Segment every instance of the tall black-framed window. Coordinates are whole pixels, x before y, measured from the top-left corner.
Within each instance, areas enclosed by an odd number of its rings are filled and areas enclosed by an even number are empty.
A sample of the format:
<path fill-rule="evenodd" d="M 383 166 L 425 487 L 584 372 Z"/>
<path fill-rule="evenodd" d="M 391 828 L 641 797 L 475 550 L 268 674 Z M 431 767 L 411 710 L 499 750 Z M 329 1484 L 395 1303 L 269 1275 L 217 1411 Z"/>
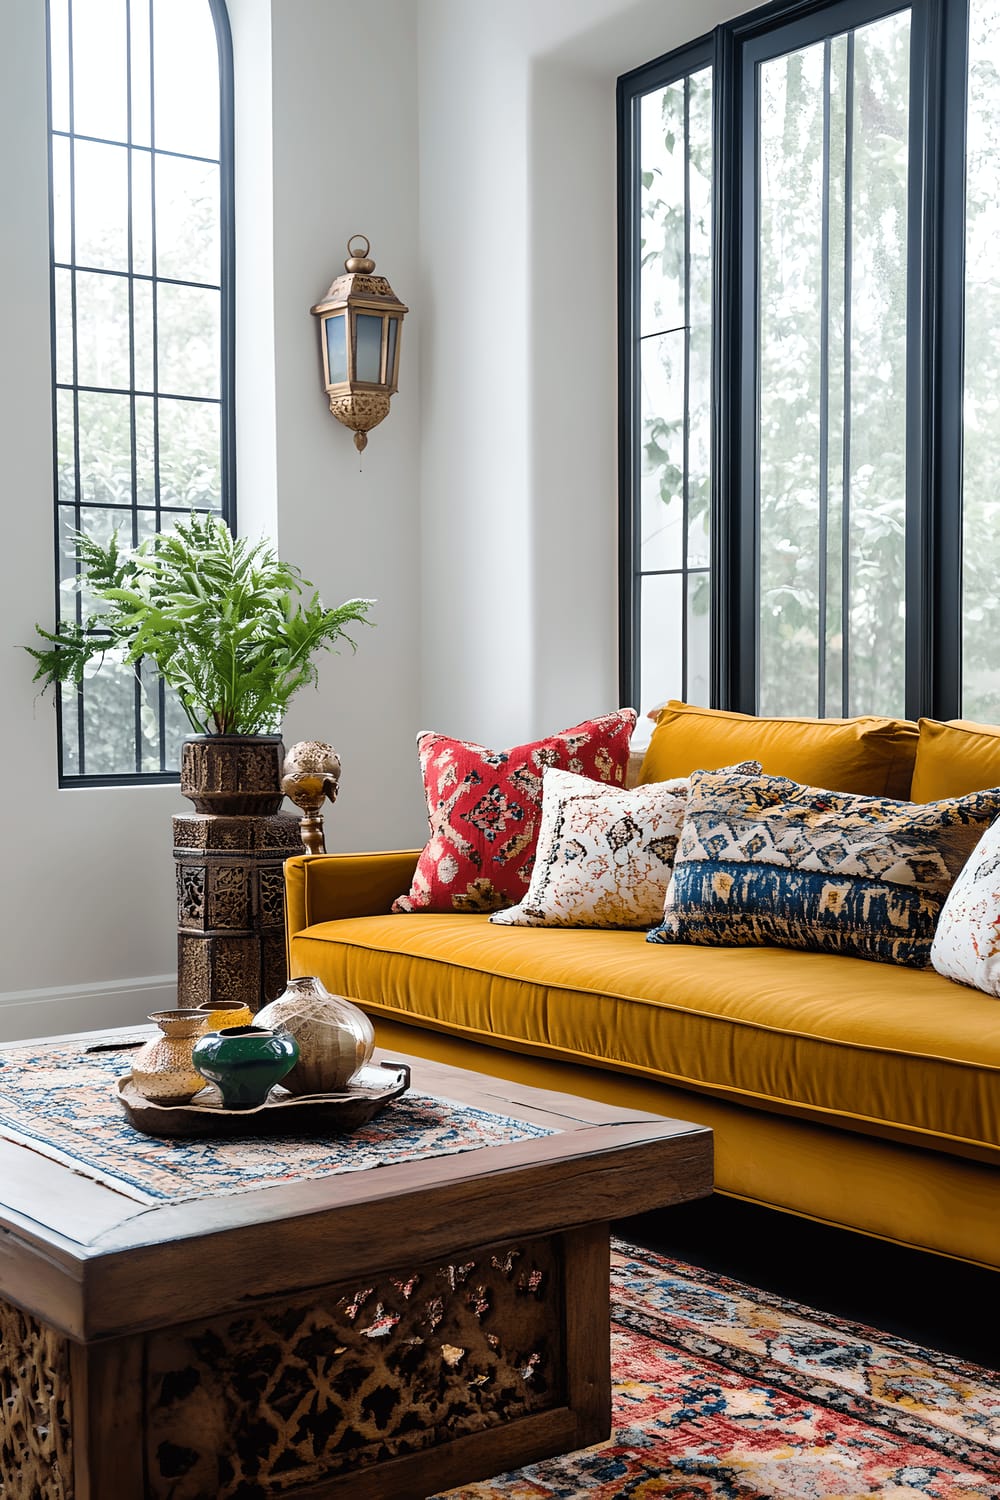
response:
<path fill-rule="evenodd" d="M 106 541 L 116 529 L 122 545 L 135 545 L 193 510 L 216 512 L 235 524 L 233 111 L 232 46 L 224 0 L 48 0 L 53 378 L 57 618 L 81 617 L 89 602 L 72 586 L 77 574 L 75 530 Z M 111 784 L 174 779 L 186 723 L 177 703 L 158 680 L 141 681 L 130 668 L 107 659 L 78 689 L 64 687 L 57 702 L 61 785 Z"/>
<path fill-rule="evenodd" d="M 623 592 L 623 640 L 670 640 L 675 646 L 668 658 L 636 651 L 638 700 L 646 704 L 670 696 L 700 698 L 709 691 L 711 493 L 712 255 L 713 112 L 711 47 L 703 43 L 671 58 L 641 92 L 619 102 L 629 113 L 619 136 L 630 156 L 621 178 L 637 185 L 626 206 L 634 257 L 629 317 L 622 322 L 622 363 L 627 372 L 633 417 L 622 445 L 627 487 L 635 499 L 628 513 L 628 587 Z"/>
<path fill-rule="evenodd" d="M 751 712 L 833 715 L 878 712 L 1000 718 L 1000 663 L 992 647 L 1000 622 L 995 486 L 1000 366 L 991 349 L 1000 330 L 1000 256 L 995 215 L 1000 187 L 1000 6 L 992 0 L 782 0 L 719 28 L 710 38 L 619 80 L 620 141 L 622 690 L 645 706 L 673 691 L 675 641 L 647 634 L 635 606 L 635 533 L 641 503 L 629 456 L 649 414 L 639 410 L 627 345 L 634 334 L 641 253 L 636 214 L 644 190 L 637 158 L 637 101 L 697 57 L 710 57 L 714 87 L 712 605 L 711 689 L 700 701 Z M 664 658 L 663 691 L 650 687 Z"/>

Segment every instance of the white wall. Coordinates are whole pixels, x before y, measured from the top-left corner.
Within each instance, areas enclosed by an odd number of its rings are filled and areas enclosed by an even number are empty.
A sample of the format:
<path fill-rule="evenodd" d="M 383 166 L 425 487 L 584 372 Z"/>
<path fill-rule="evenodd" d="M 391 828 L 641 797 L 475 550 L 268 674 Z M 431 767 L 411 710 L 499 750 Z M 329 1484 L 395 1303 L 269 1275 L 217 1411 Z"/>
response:
<path fill-rule="evenodd" d="M 694 37 L 747 6 L 722 0 L 647 0 L 629 5 L 615 0 L 509 0 L 501 7 L 456 0 L 422 0 L 420 38 L 421 297 L 426 316 L 422 432 L 425 715 L 434 725 L 500 745 L 550 731 L 617 705 L 617 521 L 616 434 L 615 83 L 617 76 Z"/>
<path fill-rule="evenodd" d="M 422 842 L 426 823 L 408 777 L 419 723 L 421 594 L 417 558 L 419 549 L 420 333 L 426 314 L 418 302 L 417 8 L 410 0 L 380 0 L 361 9 L 345 0 L 230 0 L 237 76 L 238 273 L 253 283 L 241 289 L 238 325 L 240 522 L 275 530 L 282 555 L 301 566 L 329 604 L 357 595 L 377 598 L 374 629 L 357 628 L 358 652 L 321 656 L 319 691 L 305 690 L 293 704 L 284 726 L 285 743 L 307 738 L 328 739 L 344 762 L 340 799 L 325 820 L 330 849 L 382 848 Z M 402 330 L 400 389 L 360 460 L 351 433 L 332 418 L 323 389 L 317 323 L 309 311 L 344 265 L 347 239 L 358 231 L 369 237 L 377 267 L 411 311 Z"/>
<path fill-rule="evenodd" d="M 343 795 L 326 822 L 333 849 L 419 843 L 424 825 L 412 737 L 424 725 L 500 744 L 556 727 L 617 703 L 615 625 L 614 78 L 745 7 L 720 0 L 543 0 L 373 0 L 362 11 L 345 0 L 230 0 L 237 65 L 239 502 L 244 529 L 269 532 L 332 601 L 354 593 L 377 596 L 377 630 L 362 632 L 359 654 L 324 659 L 320 689 L 292 707 L 284 738 L 329 737 L 344 757 Z M 1 785 L 7 802 L 0 916 L 0 1037 L 136 1018 L 169 997 L 176 951 L 170 814 L 185 807 L 174 787 L 58 791 L 52 706 L 34 702 L 29 659 L 14 648 L 53 613 L 48 251 L 44 23 L 42 0 L 6 0 L 0 12 L 0 503 L 7 529 L 0 600 Z M 412 309 L 404 327 L 400 390 L 359 465 L 350 434 L 330 417 L 320 383 L 316 326 L 308 311 L 340 267 L 348 235 L 367 233 L 379 266 Z"/>

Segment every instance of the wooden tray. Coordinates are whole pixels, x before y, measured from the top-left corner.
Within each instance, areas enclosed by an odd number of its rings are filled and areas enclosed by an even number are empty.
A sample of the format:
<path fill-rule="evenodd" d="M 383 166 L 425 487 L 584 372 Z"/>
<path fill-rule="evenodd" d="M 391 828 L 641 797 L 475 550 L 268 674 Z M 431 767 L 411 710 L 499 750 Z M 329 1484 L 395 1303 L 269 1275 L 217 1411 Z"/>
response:
<path fill-rule="evenodd" d="M 273 1088 L 266 1103 L 249 1110 L 225 1110 L 218 1087 L 208 1084 L 190 1103 L 182 1105 L 159 1105 L 142 1096 L 132 1082 L 131 1073 L 116 1080 L 116 1092 L 131 1126 L 148 1135 L 163 1137 L 240 1137 L 284 1134 L 328 1136 L 354 1130 L 367 1123 L 410 1087 L 410 1068 L 403 1063 L 387 1062 L 367 1067 L 344 1093 L 294 1096 L 279 1085 Z"/>

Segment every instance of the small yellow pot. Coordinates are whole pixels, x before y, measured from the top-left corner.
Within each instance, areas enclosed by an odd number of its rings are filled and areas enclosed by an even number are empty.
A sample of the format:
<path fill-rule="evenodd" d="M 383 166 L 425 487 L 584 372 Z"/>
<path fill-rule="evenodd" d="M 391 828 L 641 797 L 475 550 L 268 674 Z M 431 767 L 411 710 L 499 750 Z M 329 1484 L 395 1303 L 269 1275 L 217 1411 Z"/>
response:
<path fill-rule="evenodd" d="M 192 1013 L 199 1016 L 205 1023 L 202 1028 L 203 1032 L 216 1031 L 226 1028 L 250 1025 L 254 1023 L 254 1016 L 246 1002 L 232 1001 L 228 1002 L 220 1001 L 206 1004 L 199 1007 Z"/>

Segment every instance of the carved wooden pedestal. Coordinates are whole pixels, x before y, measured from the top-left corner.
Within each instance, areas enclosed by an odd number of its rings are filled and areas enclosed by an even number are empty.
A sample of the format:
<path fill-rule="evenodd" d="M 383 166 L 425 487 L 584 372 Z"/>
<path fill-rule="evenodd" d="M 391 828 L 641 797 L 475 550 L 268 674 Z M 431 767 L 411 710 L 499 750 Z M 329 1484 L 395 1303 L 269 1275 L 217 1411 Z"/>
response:
<path fill-rule="evenodd" d="M 283 863 L 288 856 L 303 853 L 298 816 L 280 813 L 267 817 L 189 814 L 173 817 L 178 899 L 178 1006 L 187 1007 L 223 1000 L 244 1000 L 255 1010 L 281 993 L 286 981 Z"/>

